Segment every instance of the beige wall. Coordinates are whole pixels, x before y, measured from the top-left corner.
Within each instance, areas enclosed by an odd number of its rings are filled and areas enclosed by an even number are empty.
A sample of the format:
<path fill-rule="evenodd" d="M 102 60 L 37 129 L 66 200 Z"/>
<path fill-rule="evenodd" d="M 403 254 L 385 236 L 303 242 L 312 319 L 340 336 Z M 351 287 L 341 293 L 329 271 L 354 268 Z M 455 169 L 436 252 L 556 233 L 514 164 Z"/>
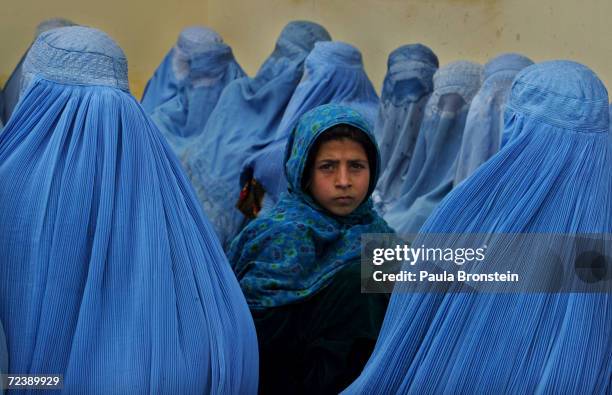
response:
<path fill-rule="evenodd" d="M 124 50 L 128 58 L 131 89 L 136 97 L 140 97 L 145 84 L 167 51 L 174 43 L 182 28 L 189 25 L 206 23 L 207 0 L 64 0 L 1 0 L 0 29 L 0 82 L 4 82 L 32 41 L 37 24 L 42 20 L 52 17 L 65 17 L 77 23 L 102 29 L 112 36 Z"/>
<path fill-rule="evenodd" d="M 41 20 L 56 16 L 67 17 L 79 23 L 101 28 L 117 40 L 128 56 L 132 91 L 139 98 L 146 82 L 183 27 L 195 24 L 207 24 L 222 34 L 247 72 L 252 75 L 272 50 L 277 35 L 288 20 L 309 19 L 323 24 L 335 39 L 350 42 L 362 50 L 366 68 L 374 84 L 379 90 L 386 70 L 386 57 L 391 50 L 406 43 L 421 42 L 430 46 L 438 55 L 442 64 L 459 59 L 467 59 L 482 62 L 501 52 L 516 51 L 527 55 L 536 61 L 557 58 L 573 59 L 586 64 L 596 71 L 612 90 L 612 53 L 610 16 L 612 12 L 612 0 L 570 0 L 163 0 L 2 0 L 0 19 L 0 82 L 5 80 L 31 41 L 35 27 Z"/>
<path fill-rule="evenodd" d="M 250 74 L 254 73 L 272 49 L 274 41 L 284 24 L 293 19 L 309 19 L 323 24 L 335 39 L 352 43 L 362 50 L 366 69 L 376 87 L 380 89 L 386 68 L 386 57 L 391 50 L 403 44 L 421 42 L 431 47 L 438 55 L 442 65 L 461 58 L 484 63 L 491 57 L 503 52 L 514 51 L 522 53 L 537 61 L 565 58 L 579 61 L 594 69 L 612 91 L 612 0 L 606 0 L 325 0 L 208 0 L 208 24 L 219 31 L 232 46 L 239 61 Z"/>

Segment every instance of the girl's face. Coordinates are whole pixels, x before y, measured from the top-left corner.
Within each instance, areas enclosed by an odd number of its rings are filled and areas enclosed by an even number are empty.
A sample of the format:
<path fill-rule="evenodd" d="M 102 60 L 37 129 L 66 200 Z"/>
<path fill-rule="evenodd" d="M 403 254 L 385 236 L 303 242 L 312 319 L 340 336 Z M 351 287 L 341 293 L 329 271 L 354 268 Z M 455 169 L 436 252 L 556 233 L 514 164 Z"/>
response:
<path fill-rule="evenodd" d="M 369 163 L 365 150 L 361 144 L 350 139 L 345 138 L 338 140 L 333 140 L 322 143 L 315 157 L 311 183 L 309 192 L 317 203 L 333 214 L 340 216 L 345 216 L 353 212 L 363 201 L 368 193 L 370 177 Z"/>

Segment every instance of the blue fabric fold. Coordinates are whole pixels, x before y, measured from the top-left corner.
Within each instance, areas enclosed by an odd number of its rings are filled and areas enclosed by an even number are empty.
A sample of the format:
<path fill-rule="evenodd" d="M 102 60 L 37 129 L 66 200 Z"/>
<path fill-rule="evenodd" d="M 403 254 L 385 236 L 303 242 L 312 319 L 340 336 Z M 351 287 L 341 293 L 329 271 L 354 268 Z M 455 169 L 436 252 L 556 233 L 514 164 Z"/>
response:
<path fill-rule="evenodd" d="M 434 76 L 434 90 L 426 106 L 424 116 L 414 150 L 413 158 L 407 171 L 401 182 L 398 198 L 389 205 L 379 205 L 378 208 L 391 227 L 399 233 L 416 233 L 436 206 L 453 187 L 457 156 L 459 151 L 469 105 L 480 86 L 482 71 L 482 66 L 468 61 L 457 61 L 449 64 L 439 69 Z"/>
<path fill-rule="evenodd" d="M 468 177 L 481 165 L 498 151 L 501 143 L 501 135 L 503 131 L 503 115 L 510 88 L 516 74 L 533 63 L 531 60 L 519 54 L 510 53 L 500 55 L 492 59 L 485 65 L 483 83 L 479 91 L 473 99 L 469 109 L 458 159 L 454 183 L 456 185 Z"/>
<path fill-rule="evenodd" d="M 240 170 L 246 158 L 271 142 L 290 98 L 302 77 L 304 60 L 316 42 L 329 40 L 330 36 L 324 28 L 316 23 L 304 21 L 295 21 L 289 23 L 282 31 L 273 52 L 264 63 L 254 78 L 245 77 L 228 84 L 222 93 L 202 133 L 185 152 L 182 161 L 205 211 L 212 223 L 223 245 L 226 246 L 242 227 L 245 216 L 234 207 L 238 199 L 240 190 L 239 179 Z"/>
<path fill-rule="evenodd" d="M 153 120 L 164 135 L 179 158 L 183 157 L 185 152 L 205 129 L 208 119 L 224 89 L 231 82 L 246 75 L 235 60 L 231 48 L 223 42 L 217 33 L 202 27 L 193 27 L 184 30 L 179 37 L 177 44 L 166 58 L 150 82 L 143 98 L 143 104 L 150 114 Z M 164 75 L 165 70 L 168 74 Z"/>
<path fill-rule="evenodd" d="M 286 109 L 275 136 L 274 142 L 249 157 L 243 165 L 239 185 L 244 185 L 250 178 L 254 178 L 260 182 L 266 191 L 264 209 L 273 206 L 288 186 L 283 173 L 284 153 L 288 137 L 302 115 L 319 105 L 333 103 L 345 105 L 359 112 L 370 124 L 374 123 L 379 104 L 378 96 L 364 69 L 361 54 L 358 49 L 347 43 L 333 41 L 317 43 L 306 60 L 304 76 L 295 91 Z"/>
<path fill-rule="evenodd" d="M 605 394 L 611 391 L 612 353 L 611 331 L 612 313 L 612 296 L 608 293 L 463 293 L 393 293 L 376 348 L 361 376 L 344 393 L 397 393 L 588 393 Z M 549 61 L 527 67 L 517 75 L 511 89 L 504 128 L 512 137 L 508 144 L 449 194 L 422 227 L 415 245 L 427 244 L 438 234 L 485 234 L 490 244 L 502 233 L 609 234 L 612 230 L 612 206 L 610 192 L 612 171 L 609 133 L 608 95 L 603 83 L 585 66 L 569 61 Z M 552 279 L 559 274 L 557 267 L 545 268 Z M 450 242 L 446 247 L 462 247 Z M 574 246 L 568 245 L 561 249 L 571 250 Z M 542 262 L 534 261 L 530 265 L 537 266 Z"/>
<path fill-rule="evenodd" d="M 213 393 L 257 393 L 258 369 L 257 342 L 253 322 L 243 295 L 214 232 L 202 212 L 190 184 L 166 142 L 137 101 L 127 92 L 127 61 L 121 49 L 105 33 L 86 27 L 66 27 L 41 33 L 24 62 L 24 72 L 30 83 L 0 139 L 0 319 L 5 329 L 9 356 L 9 372 L 20 374 L 63 374 L 65 393 L 147 393 L 190 394 Z"/>

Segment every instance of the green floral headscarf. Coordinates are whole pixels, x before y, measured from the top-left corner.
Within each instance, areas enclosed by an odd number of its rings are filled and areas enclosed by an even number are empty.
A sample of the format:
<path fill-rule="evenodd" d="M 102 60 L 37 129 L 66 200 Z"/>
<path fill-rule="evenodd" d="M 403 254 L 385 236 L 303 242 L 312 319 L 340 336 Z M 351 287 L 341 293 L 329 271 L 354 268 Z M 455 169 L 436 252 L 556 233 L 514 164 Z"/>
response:
<path fill-rule="evenodd" d="M 388 233 L 392 231 L 381 217 L 374 212 L 369 197 L 377 179 L 380 166 L 379 154 L 377 149 L 375 171 L 371 175 L 374 179 L 366 199 L 355 211 L 345 217 L 334 216 L 316 203 L 311 196 L 301 189 L 301 182 L 309 152 L 315 141 L 321 134 L 335 125 L 346 124 L 353 126 L 364 132 L 376 146 L 375 139 L 368 124 L 360 114 L 351 108 L 335 104 L 319 106 L 303 115 L 288 140 L 285 158 L 285 172 L 288 182 L 288 192 L 283 195 L 274 209 L 248 224 L 232 243 L 228 255 L 250 307 L 259 310 L 301 301 L 313 295 L 328 284 L 335 274 L 350 263 L 359 259 L 361 250 L 361 235 L 367 233 Z"/>

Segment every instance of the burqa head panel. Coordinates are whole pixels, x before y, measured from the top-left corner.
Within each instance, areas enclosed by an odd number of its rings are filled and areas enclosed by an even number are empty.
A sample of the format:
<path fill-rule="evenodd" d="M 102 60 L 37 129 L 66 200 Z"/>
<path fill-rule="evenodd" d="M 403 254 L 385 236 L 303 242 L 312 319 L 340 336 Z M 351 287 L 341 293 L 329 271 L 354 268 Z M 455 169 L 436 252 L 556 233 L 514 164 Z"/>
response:
<path fill-rule="evenodd" d="M 22 89 L 22 65 L 27 53 L 27 50 L 7 80 L 3 88 L 2 93 L 4 104 L 0 117 L 5 124 L 6 124 L 19 100 Z M 34 39 L 44 32 L 56 28 L 75 25 L 75 23 L 65 18 L 52 18 L 41 22 L 40 22 L 36 29 L 36 31 Z"/>

